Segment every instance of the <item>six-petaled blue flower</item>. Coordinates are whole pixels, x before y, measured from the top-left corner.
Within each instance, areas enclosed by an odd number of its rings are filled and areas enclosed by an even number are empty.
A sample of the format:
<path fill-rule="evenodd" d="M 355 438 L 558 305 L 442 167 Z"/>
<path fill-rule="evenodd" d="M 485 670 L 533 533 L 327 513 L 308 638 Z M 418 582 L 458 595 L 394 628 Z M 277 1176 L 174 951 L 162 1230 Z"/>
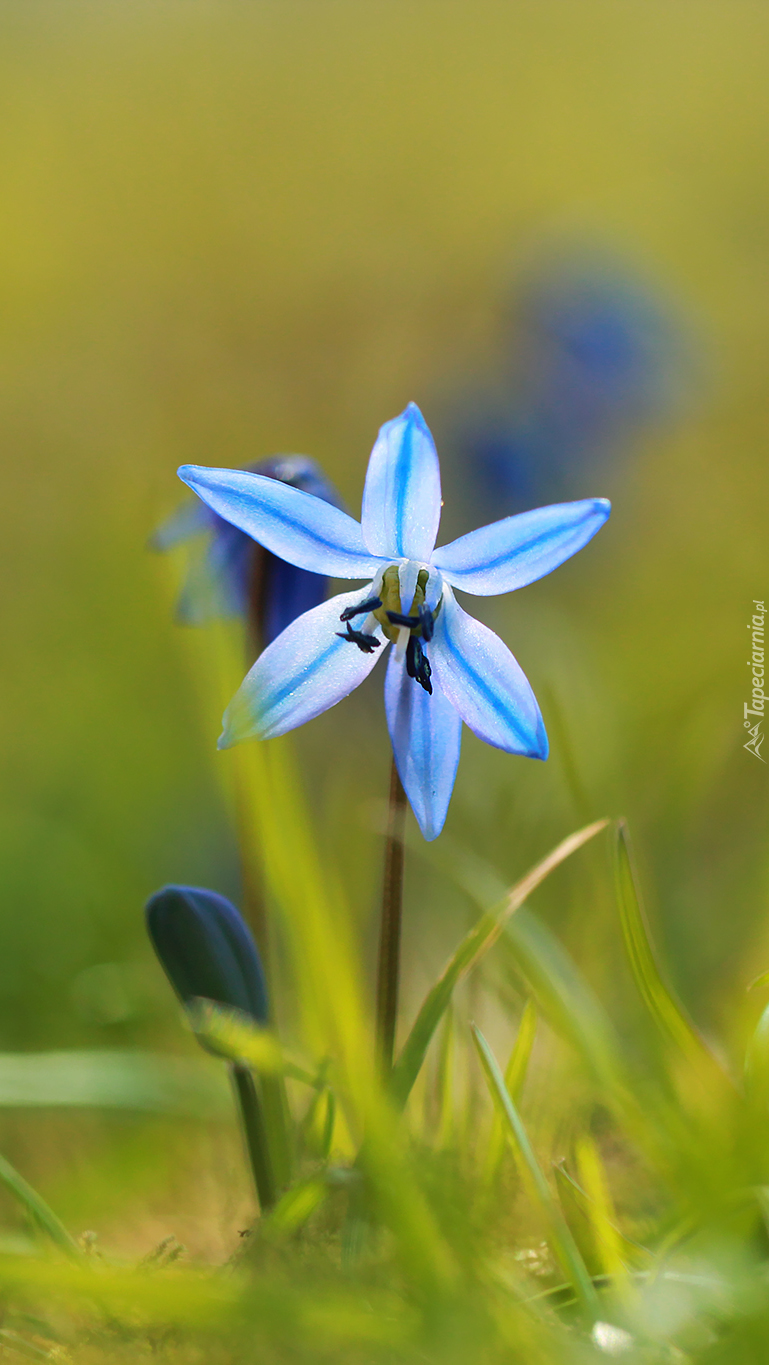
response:
<path fill-rule="evenodd" d="M 508 752 L 545 759 L 548 741 L 536 698 L 517 661 L 495 633 L 464 612 L 454 597 L 453 588 L 482 596 L 505 593 L 541 578 L 585 545 L 610 515 L 607 500 L 591 499 L 546 507 L 506 518 L 435 549 L 441 508 L 440 468 L 434 442 L 418 408 L 410 403 L 404 413 L 382 426 L 370 458 L 364 489 L 361 523 L 310 494 L 249 472 L 183 466 L 178 474 L 211 509 L 282 558 L 305 569 L 335 577 L 368 580 L 368 586 L 335 597 L 297 618 L 260 656 L 225 713 L 221 749 L 254 736 L 266 738 L 286 733 L 336 704 L 366 678 L 389 641 L 393 644 L 384 684 L 387 721 L 399 775 L 425 838 L 434 839 L 443 827 L 457 769 L 463 720 L 484 741 Z"/>

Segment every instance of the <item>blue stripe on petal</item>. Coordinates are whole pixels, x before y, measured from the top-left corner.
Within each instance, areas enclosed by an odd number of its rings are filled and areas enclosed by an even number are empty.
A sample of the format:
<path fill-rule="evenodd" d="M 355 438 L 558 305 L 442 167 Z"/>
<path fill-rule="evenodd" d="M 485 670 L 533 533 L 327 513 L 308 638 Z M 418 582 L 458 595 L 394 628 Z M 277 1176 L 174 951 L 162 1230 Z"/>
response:
<path fill-rule="evenodd" d="M 579 501 L 548 506 L 506 518 L 470 533 L 435 551 L 432 561 L 452 585 L 475 595 L 492 595 L 508 592 L 526 585 L 549 573 L 587 544 L 608 518 L 612 506 L 606 499 L 588 499 Z"/>
<path fill-rule="evenodd" d="M 440 518 L 441 496 L 439 462 L 432 436 L 417 406 L 411 402 L 403 413 L 382 426 L 370 457 L 364 490 L 361 521 L 364 540 L 371 553 L 384 558 L 429 561 L 435 542 Z"/>
<path fill-rule="evenodd" d="M 345 608 L 365 600 L 367 590 L 363 588 L 333 598 L 294 620 L 259 657 L 225 712 L 219 747 L 226 748 L 251 737 L 267 738 L 282 734 L 306 722 L 338 703 L 363 681 L 384 651 L 381 628 L 377 626 L 374 632 L 381 645 L 370 654 L 362 652 L 355 644 L 340 638 L 336 633 L 345 630 L 339 618 Z"/>
<path fill-rule="evenodd" d="M 443 690 L 469 728 L 485 742 L 509 752 L 542 759 L 548 755 L 547 736 L 536 699 L 526 677 L 512 654 L 495 633 L 462 610 L 446 586 L 442 606 L 438 616 L 430 654 L 434 679 Z"/>
<path fill-rule="evenodd" d="M 458 766 L 461 737 L 461 718 L 437 685 L 431 695 L 407 675 L 405 661 L 392 650 L 388 664 L 385 686 L 385 705 L 389 731 L 399 775 L 423 835 L 429 841 L 435 839 L 443 828 Z"/>
<path fill-rule="evenodd" d="M 365 547 L 360 525 L 343 511 L 322 499 L 275 479 L 240 470 L 214 469 L 187 465 L 178 469 L 179 476 L 217 514 L 242 530 L 283 560 L 315 573 L 344 578 L 371 578 L 377 567 L 376 559 Z"/>

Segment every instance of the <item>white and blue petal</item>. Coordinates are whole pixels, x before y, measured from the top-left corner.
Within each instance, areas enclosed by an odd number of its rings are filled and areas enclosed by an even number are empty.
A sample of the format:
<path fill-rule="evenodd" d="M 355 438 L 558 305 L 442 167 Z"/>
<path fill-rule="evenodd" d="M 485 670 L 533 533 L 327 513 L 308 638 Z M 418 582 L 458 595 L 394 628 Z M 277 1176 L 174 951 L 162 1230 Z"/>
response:
<path fill-rule="evenodd" d="M 462 610 L 449 588 L 445 586 L 442 606 L 437 618 L 430 654 L 434 682 L 446 695 L 468 727 L 481 739 L 493 746 L 509 752 L 542 759 L 547 757 L 548 741 L 538 704 L 529 683 L 513 655 L 495 633 Z"/>
<path fill-rule="evenodd" d="M 443 828 L 459 762 L 462 723 L 459 715 L 438 686 L 429 694 L 407 674 L 404 659 L 393 650 L 390 655 L 385 682 L 385 706 L 389 731 L 397 768 L 407 796 L 424 837 L 429 841 L 437 837 Z"/>
<path fill-rule="evenodd" d="M 345 630 L 340 620 L 341 613 L 348 607 L 365 600 L 366 592 L 364 588 L 336 596 L 294 620 L 260 655 L 225 712 L 219 747 L 226 748 L 251 737 L 268 738 L 282 734 L 312 719 L 339 702 L 359 685 L 375 665 L 383 650 L 381 626 L 376 625 L 372 633 L 381 644 L 369 654 L 336 634 Z"/>
<path fill-rule="evenodd" d="M 435 551 L 432 561 L 451 584 L 469 593 L 482 596 L 505 593 L 524 586 L 549 573 L 587 544 L 608 518 L 611 508 L 607 499 L 587 499 L 548 506 L 506 518 L 470 533 Z"/>
<path fill-rule="evenodd" d="M 180 478 L 217 514 L 249 535 L 283 560 L 316 573 L 343 578 L 371 578 L 377 567 L 376 557 L 365 546 L 360 525 L 342 510 L 320 498 L 275 479 L 250 472 L 185 465 L 178 472 Z"/>
<path fill-rule="evenodd" d="M 417 406 L 411 402 L 403 413 L 382 426 L 370 457 L 363 495 L 361 524 L 365 544 L 372 554 L 384 558 L 429 561 L 434 546 L 440 518 L 441 496 L 439 461 L 433 438 Z"/>

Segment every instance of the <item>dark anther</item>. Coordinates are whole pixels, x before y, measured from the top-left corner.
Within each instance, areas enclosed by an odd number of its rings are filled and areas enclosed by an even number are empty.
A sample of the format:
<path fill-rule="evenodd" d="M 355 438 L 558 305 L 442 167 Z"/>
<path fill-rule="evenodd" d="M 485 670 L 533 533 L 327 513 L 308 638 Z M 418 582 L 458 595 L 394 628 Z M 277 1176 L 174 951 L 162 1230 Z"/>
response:
<path fill-rule="evenodd" d="M 396 626 L 409 628 L 412 632 L 420 630 L 423 638 L 427 643 L 433 638 L 435 617 L 428 607 L 420 605 L 417 616 L 409 616 L 389 611 L 386 614 L 390 623 Z"/>
<path fill-rule="evenodd" d="M 348 621 L 347 624 L 346 632 L 336 632 L 336 635 L 343 640 L 356 644 L 361 651 L 369 654 L 379 647 L 381 642 L 374 636 L 354 629 Z"/>
<path fill-rule="evenodd" d="M 356 616 L 363 614 L 367 614 L 376 610 L 382 606 L 382 602 L 381 598 L 375 596 L 365 601 L 357 606 L 350 606 L 344 609 L 340 616 L 341 622 L 348 622 Z"/>
<path fill-rule="evenodd" d="M 422 629 L 422 637 L 426 643 L 433 639 L 435 621 L 432 612 L 423 604 L 419 609 L 418 615 L 420 624 Z"/>
<path fill-rule="evenodd" d="M 412 634 L 409 639 L 406 651 L 406 667 L 408 676 L 415 680 L 428 694 L 432 694 L 431 675 L 431 669 L 428 658 L 423 649 L 420 639 Z"/>

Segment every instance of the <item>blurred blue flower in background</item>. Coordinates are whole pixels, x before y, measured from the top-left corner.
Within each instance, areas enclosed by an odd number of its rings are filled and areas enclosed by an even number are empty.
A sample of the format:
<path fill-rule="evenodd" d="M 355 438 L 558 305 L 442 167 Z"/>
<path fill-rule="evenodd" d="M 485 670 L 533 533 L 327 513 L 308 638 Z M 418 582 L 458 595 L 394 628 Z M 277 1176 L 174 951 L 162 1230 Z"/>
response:
<path fill-rule="evenodd" d="M 327 576 L 296 567 L 270 552 L 237 527 L 224 519 L 198 500 L 184 504 L 152 535 L 151 547 L 163 551 L 207 537 L 205 542 L 191 552 L 187 573 L 177 605 L 177 616 L 183 624 L 202 625 L 215 618 L 248 618 L 257 650 L 269 644 L 299 615 L 324 601 L 328 584 Z M 291 485 L 340 508 L 342 501 L 315 461 L 302 455 L 275 456 L 248 466 L 250 472 Z"/>
<path fill-rule="evenodd" d="M 451 588 L 482 596 L 506 593 L 541 578 L 587 544 L 607 519 L 611 507 L 605 499 L 590 499 L 542 508 L 498 521 L 435 550 L 442 505 L 439 462 L 433 438 L 418 408 L 412 402 L 401 415 L 383 425 L 371 453 L 365 483 L 360 524 L 340 509 L 287 484 L 250 472 L 183 466 L 178 474 L 214 511 L 282 557 L 304 568 L 342 578 L 369 580 L 367 587 L 333 597 L 295 620 L 259 657 L 226 712 L 220 748 L 254 737 L 267 738 L 285 733 L 335 705 L 361 683 L 375 665 L 382 645 L 393 643 L 385 680 L 385 709 L 398 772 L 424 836 L 433 840 L 443 827 L 457 770 L 463 721 L 485 742 L 509 752 L 540 758 L 547 757 L 547 736 L 534 693 L 514 656 L 492 631 L 463 611 Z"/>
<path fill-rule="evenodd" d="M 676 400 L 680 368 L 680 340 L 664 302 L 622 265 L 593 256 L 554 262 L 534 270 L 508 307 L 499 363 L 494 375 L 451 406 L 451 425 L 458 434 L 453 443 L 461 478 L 481 504 L 515 511 L 547 499 L 573 496 L 586 469 L 621 450 L 638 428 L 668 411 Z"/>

